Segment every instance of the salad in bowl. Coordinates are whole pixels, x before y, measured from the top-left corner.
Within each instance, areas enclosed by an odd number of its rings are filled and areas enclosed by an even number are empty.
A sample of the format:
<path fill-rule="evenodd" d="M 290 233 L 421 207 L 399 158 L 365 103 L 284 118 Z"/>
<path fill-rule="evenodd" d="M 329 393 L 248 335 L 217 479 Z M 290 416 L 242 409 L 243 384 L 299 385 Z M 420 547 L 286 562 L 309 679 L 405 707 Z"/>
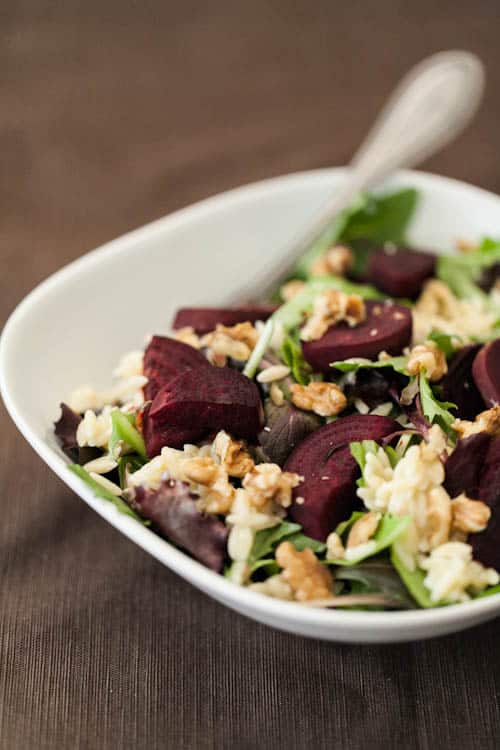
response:
<path fill-rule="evenodd" d="M 406 189 L 376 197 L 364 196 L 309 250 L 270 300 L 230 307 L 179 308 L 169 328 L 148 336 L 144 349 L 126 353 L 116 367 L 113 384 L 103 392 L 85 384 L 65 397 L 54 431 L 75 472 L 94 492 L 230 581 L 266 596 L 314 607 L 388 610 L 441 607 L 500 592 L 500 242 L 490 238 L 459 240 L 455 255 L 439 255 L 409 246 L 404 234 L 419 198 L 416 190 Z"/>

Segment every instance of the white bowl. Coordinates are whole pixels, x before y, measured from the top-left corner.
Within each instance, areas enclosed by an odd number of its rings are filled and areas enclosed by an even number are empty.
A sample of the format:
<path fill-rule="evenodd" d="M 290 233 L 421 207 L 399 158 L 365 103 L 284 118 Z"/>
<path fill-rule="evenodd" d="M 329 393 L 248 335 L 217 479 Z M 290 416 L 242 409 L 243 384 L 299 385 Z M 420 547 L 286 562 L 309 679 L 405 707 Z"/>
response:
<path fill-rule="evenodd" d="M 324 198 L 343 179 L 341 168 L 302 173 L 264 181 L 211 198 L 121 237 L 60 270 L 30 293 L 13 313 L 5 327 L 0 344 L 0 385 L 5 404 L 18 428 L 39 455 L 90 506 L 138 545 L 204 592 L 237 611 L 266 624 L 311 637 L 348 642 L 393 642 L 427 638 L 463 629 L 500 615 L 500 595 L 439 609 L 381 613 L 321 610 L 275 600 L 239 587 L 201 565 L 134 520 L 118 512 L 112 505 L 98 498 L 67 468 L 67 461 L 55 442 L 51 427 L 59 412 L 58 405 L 74 387 L 84 383 L 107 386 L 112 369 L 122 353 L 141 346 L 147 332 L 166 332 L 176 307 L 188 304 L 224 304 L 238 298 L 238 289 L 246 288 L 255 271 L 276 255 L 285 240 L 301 229 Z M 500 198 L 477 188 L 441 177 L 415 172 L 401 172 L 383 187 L 413 186 L 421 191 L 421 200 L 409 234 L 413 244 L 438 250 L 451 249 L 457 238 L 475 239 L 485 234 L 500 236 Z"/>

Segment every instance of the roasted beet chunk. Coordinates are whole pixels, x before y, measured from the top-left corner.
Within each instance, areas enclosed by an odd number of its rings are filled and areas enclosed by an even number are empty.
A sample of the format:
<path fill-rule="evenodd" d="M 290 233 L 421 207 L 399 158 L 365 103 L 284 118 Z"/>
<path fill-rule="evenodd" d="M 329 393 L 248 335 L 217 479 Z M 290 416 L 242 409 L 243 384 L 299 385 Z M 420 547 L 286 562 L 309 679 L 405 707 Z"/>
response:
<path fill-rule="evenodd" d="M 276 306 L 272 305 L 249 305 L 240 307 L 228 308 L 183 308 L 177 311 L 173 323 L 173 328 L 177 329 L 189 326 L 193 328 L 197 334 L 203 334 L 215 329 L 217 324 L 221 324 L 227 326 L 233 326 L 239 323 L 248 321 L 253 323 L 258 320 L 266 320 L 276 310 Z"/>
<path fill-rule="evenodd" d="M 445 478 L 444 485 L 449 495 L 453 498 L 464 492 L 471 498 L 477 498 L 479 494 L 479 486 L 491 438 L 487 432 L 480 432 L 467 438 L 458 440 L 455 449 L 447 459 L 445 466 Z"/>
<path fill-rule="evenodd" d="M 489 408 L 496 404 L 500 403 L 500 339 L 496 339 L 482 347 L 475 357 L 472 368 L 474 380 L 486 406 Z"/>
<path fill-rule="evenodd" d="M 258 389 L 254 383 L 237 371 L 226 368 L 206 366 L 184 372 L 161 389 L 143 415 L 143 430 L 147 451 L 150 457 L 159 454 L 163 446 L 180 447 L 185 443 L 196 443 L 210 434 L 223 429 L 232 435 L 254 441 L 263 425 L 263 411 Z"/>
<path fill-rule="evenodd" d="M 320 428 L 307 437 L 291 454 L 285 465 L 287 471 L 295 472 L 304 477 L 304 481 L 294 491 L 295 501 L 300 497 L 303 501 L 293 503 L 290 514 L 293 519 L 303 525 L 304 532 L 314 538 L 324 540 L 340 521 L 348 517 L 357 504 L 356 491 L 356 479 L 359 475 L 358 467 L 350 452 L 349 443 L 367 439 L 379 441 L 400 429 L 400 425 L 389 418 L 371 415 L 362 416 L 355 415 L 337 419 L 336 421 Z"/>
<path fill-rule="evenodd" d="M 331 372 L 331 363 L 354 357 L 360 357 L 376 359 L 379 353 L 384 350 L 390 354 L 398 354 L 410 343 L 412 332 L 412 322 L 411 311 L 404 306 L 371 301 L 366 301 L 366 320 L 354 327 L 349 327 L 345 322 L 330 327 L 320 339 L 302 343 L 304 357 L 314 370 L 326 373 Z"/>
<path fill-rule="evenodd" d="M 198 497 L 190 492 L 188 485 L 179 481 L 168 479 L 163 481 L 158 491 L 141 487 L 136 488 L 133 505 L 144 518 L 151 520 L 160 534 L 191 554 L 206 566 L 217 572 L 221 572 L 226 554 L 226 546 L 228 530 L 224 524 L 214 516 L 200 512 L 197 507 Z"/>
<path fill-rule="evenodd" d="M 471 534 L 468 539 L 473 549 L 474 557 L 485 565 L 500 570 L 500 436 L 491 439 L 481 477 L 477 498 L 486 503 L 491 508 L 491 517 L 485 530 L 477 534 Z"/>
<path fill-rule="evenodd" d="M 367 275 L 368 280 L 385 293 L 394 297 L 405 297 L 414 298 L 418 296 L 425 281 L 433 275 L 436 261 L 435 256 L 431 254 L 392 246 L 388 244 L 387 248 L 377 250 L 370 256 Z"/>
<path fill-rule="evenodd" d="M 148 380 L 144 388 L 145 400 L 152 400 L 161 388 L 181 373 L 191 369 L 209 364 L 203 355 L 191 346 L 167 337 L 159 336 L 153 336 L 145 351 L 144 358 L 144 373 Z"/>
<path fill-rule="evenodd" d="M 452 411 L 461 419 L 473 420 L 478 413 L 482 411 L 484 407 L 482 398 L 475 384 L 472 373 L 472 366 L 476 355 L 481 345 L 470 345 L 462 348 L 454 355 L 449 365 L 447 373 L 442 381 L 442 392 L 443 400 L 456 404 L 457 409 Z"/>
<path fill-rule="evenodd" d="M 56 437 L 61 445 L 63 451 L 67 455 L 74 461 L 78 459 L 79 449 L 76 437 L 77 428 L 82 419 L 80 415 L 76 413 L 65 403 L 60 403 L 61 413 L 59 420 L 54 423 L 54 430 Z"/>

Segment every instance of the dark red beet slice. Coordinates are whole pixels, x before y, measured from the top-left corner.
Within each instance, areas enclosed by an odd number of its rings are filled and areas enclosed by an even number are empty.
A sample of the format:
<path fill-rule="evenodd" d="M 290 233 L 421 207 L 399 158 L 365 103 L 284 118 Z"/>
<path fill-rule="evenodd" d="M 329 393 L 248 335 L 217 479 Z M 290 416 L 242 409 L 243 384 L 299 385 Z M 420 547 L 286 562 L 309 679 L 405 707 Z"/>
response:
<path fill-rule="evenodd" d="M 468 540 L 473 549 L 474 557 L 485 565 L 500 570 L 500 437 L 491 439 L 482 475 L 480 480 L 479 491 L 477 498 L 486 503 L 490 508 L 492 513 L 487 528 L 482 532 L 470 535 Z"/>
<path fill-rule="evenodd" d="M 500 403 L 500 339 L 496 339 L 482 347 L 476 356 L 473 363 L 472 370 L 475 383 L 487 407 L 491 407 L 496 404 Z"/>
<path fill-rule="evenodd" d="M 380 440 L 393 432 L 400 430 L 401 426 L 391 418 L 375 415 L 353 415 L 340 418 L 316 430 L 304 440 L 299 445 L 290 456 L 285 465 L 287 471 L 299 473 L 307 479 L 322 473 L 322 468 L 334 451 L 347 446 L 352 442 L 363 440 Z"/>
<path fill-rule="evenodd" d="M 153 336 L 145 351 L 144 358 L 144 373 L 148 380 L 144 388 L 145 400 L 152 400 L 163 386 L 185 371 L 202 366 L 210 366 L 205 357 L 199 351 L 184 343 L 164 336 Z"/>
<path fill-rule="evenodd" d="M 201 513 L 197 507 L 197 495 L 191 493 L 187 484 L 171 479 L 163 481 L 158 491 L 142 487 L 137 487 L 132 503 L 142 516 L 152 521 L 158 531 L 170 541 L 189 552 L 197 559 L 211 569 L 221 573 L 225 558 L 228 529 L 222 522 L 212 515 Z"/>
<path fill-rule="evenodd" d="M 303 504 L 294 503 L 290 510 L 290 516 L 296 522 L 301 524 L 305 533 L 314 539 L 325 540 L 328 535 L 342 520 L 346 519 L 357 506 L 359 502 L 356 497 L 356 479 L 359 474 L 357 465 L 351 455 L 349 448 L 343 448 L 336 451 L 329 460 L 328 467 L 323 469 L 327 473 L 310 478 L 296 488 L 295 498 L 302 497 L 304 500 Z"/>
<path fill-rule="evenodd" d="M 412 322 L 411 311 L 405 306 L 371 301 L 365 301 L 367 317 L 365 321 L 351 328 L 345 322 L 330 327 L 323 337 L 315 341 L 302 342 L 302 349 L 305 358 L 315 371 L 331 372 L 331 363 L 354 357 L 363 357 L 375 360 L 379 353 L 384 350 L 391 354 L 398 354 L 410 343 L 412 332 Z"/>
<path fill-rule="evenodd" d="M 177 311 L 173 323 L 173 328 L 177 329 L 189 326 L 193 328 L 197 334 L 203 334 L 215 329 L 217 324 L 222 324 L 226 326 L 231 326 L 247 321 L 254 322 L 258 320 L 267 320 L 273 312 L 277 309 L 275 305 L 250 305 L 241 307 L 227 308 L 182 308 Z"/>
<path fill-rule="evenodd" d="M 263 425 L 263 411 L 258 389 L 254 383 L 237 371 L 228 368 L 204 367 L 189 370 L 181 374 L 161 388 L 150 405 L 144 412 L 142 425 L 147 452 L 150 457 L 159 454 L 163 446 L 180 447 L 187 442 L 195 443 L 214 432 L 224 429 L 232 435 L 254 441 Z"/>
<path fill-rule="evenodd" d="M 476 386 L 472 373 L 472 366 L 481 344 L 462 347 L 453 357 L 449 365 L 447 373 L 442 381 L 442 392 L 443 400 L 456 404 L 458 408 L 452 410 L 459 418 L 473 421 L 476 415 L 484 409 L 483 399 Z"/>
<path fill-rule="evenodd" d="M 285 469 L 302 475 L 305 481 L 294 490 L 294 497 L 305 499 L 301 504 L 294 503 L 290 512 L 292 518 L 303 525 L 305 533 L 317 539 L 325 539 L 329 532 L 355 508 L 357 502 L 355 481 L 359 473 L 357 465 L 350 453 L 349 443 L 365 439 L 380 441 L 385 437 L 400 429 L 400 425 L 390 418 L 372 415 L 355 415 L 341 418 L 320 428 L 307 437 L 293 452 L 285 464 Z"/>
<path fill-rule="evenodd" d="M 437 258 L 433 254 L 412 250 L 388 246 L 389 248 L 377 250 L 371 255 L 368 266 L 367 279 L 385 293 L 394 297 L 406 297 L 413 298 L 418 296 L 425 281 L 433 275 Z"/>
<path fill-rule="evenodd" d="M 453 498 L 464 492 L 472 498 L 477 498 L 479 494 L 479 489 L 482 473 L 491 439 L 490 435 L 485 432 L 480 432 L 467 438 L 458 440 L 455 449 L 447 459 L 445 466 L 445 478 L 444 485 L 449 495 Z"/>

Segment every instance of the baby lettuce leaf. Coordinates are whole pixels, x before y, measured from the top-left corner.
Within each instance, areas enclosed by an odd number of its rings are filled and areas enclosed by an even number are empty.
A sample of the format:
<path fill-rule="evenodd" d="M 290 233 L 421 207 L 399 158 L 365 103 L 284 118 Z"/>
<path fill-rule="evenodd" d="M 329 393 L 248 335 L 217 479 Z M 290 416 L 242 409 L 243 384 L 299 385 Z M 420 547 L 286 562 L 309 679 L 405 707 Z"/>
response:
<path fill-rule="evenodd" d="M 436 330 L 434 330 L 427 336 L 428 340 L 433 341 L 444 354 L 448 358 L 452 356 L 456 352 L 457 348 L 454 343 L 456 340 L 461 341 L 461 337 L 457 336 L 453 336 Z"/>
<path fill-rule="evenodd" d="M 128 515 L 142 523 L 142 519 L 135 512 L 121 497 L 115 495 L 107 490 L 94 480 L 86 470 L 81 466 L 77 464 L 73 464 L 68 467 L 71 471 L 83 480 L 93 491 L 95 495 L 114 504 L 117 509 L 123 514 Z"/>
<path fill-rule="evenodd" d="M 396 372 L 408 376 L 407 367 L 408 357 L 404 356 L 396 356 L 380 361 L 373 361 L 367 360 L 362 362 L 349 360 L 339 361 L 332 363 L 330 366 L 344 373 L 356 372 L 362 369 L 374 369 L 391 368 Z"/>
<path fill-rule="evenodd" d="M 439 605 L 431 600 L 429 592 L 424 584 L 425 573 L 417 567 L 414 571 L 409 570 L 398 555 L 394 547 L 392 547 L 391 554 L 391 562 L 398 573 L 410 594 L 422 608 L 431 608 Z"/>
<path fill-rule="evenodd" d="M 328 229 L 307 251 L 297 265 L 295 275 L 305 277 L 313 261 L 324 253 L 328 247 L 337 242 L 349 243 L 359 239 L 367 239 L 378 245 L 388 241 L 404 244 L 407 227 L 416 207 L 418 196 L 417 191 L 413 189 L 404 189 L 394 192 L 381 195 L 361 195 L 353 206 L 341 213 Z"/>
<path fill-rule="evenodd" d="M 485 239 L 478 249 L 471 253 L 456 255 L 442 255 L 438 257 L 436 268 L 436 276 L 450 287 L 453 293 L 458 297 L 478 300 L 491 307 L 490 298 L 477 284 L 483 270 L 500 261 L 500 245 L 491 239 Z"/>
<path fill-rule="evenodd" d="M 111 437 L 109 443 L 109 450 L 112 455 L 116 455 L 116 452 L 122 444 L 125 444 L 134 450 L 140 456 L 146 459 L 147 455 L 143 438 L 135 426 L 135 414 L 126 414 L 117 409 L 111 412 L 112 430 Z"/>
<path fill-rule="evenodd" d="M 407 528 L 411 520 L 408 516 L 401 517 L 384 514 L 381 519 L 375 534 L 372 539 L 375 543 L 371 551 L 363 553 L 357 558 L 348 560 L 342 559 L 328 560 L 330 564 L 342 566 L 354 566 L 366 558 L 375 556 L 391 546 Z M 360 514 L 360 517 L 365 514 Z"/>
<path fill-rule="evenodd" d="M 420 399 L 423 415 L 428 419 L 431 424 L 438 424 L 451 438 L 456 439 L 456 434 L 452 427 L 455 418 L 449 409 L 456 408 L 456 405 L 450 402 L 443 402 L 438 400 L 434 394 L 430 384 L 424 372 L 419 373 L 419 385 Z"/>
<path fill-rule="evenodd" d="M 358 587 L 354 586 L 358 593 L 380 593 L 386 595 L 402 608 L 407 609 L 412 609 L 416 606 L 413 598 L 409 595 L 405 586 L 389 560 L 380 557 L 360 564 L 338 569 L 335 574 L 336 581 L 350 582 L 352 592 L 353 584 L 358 584 Z"/>

